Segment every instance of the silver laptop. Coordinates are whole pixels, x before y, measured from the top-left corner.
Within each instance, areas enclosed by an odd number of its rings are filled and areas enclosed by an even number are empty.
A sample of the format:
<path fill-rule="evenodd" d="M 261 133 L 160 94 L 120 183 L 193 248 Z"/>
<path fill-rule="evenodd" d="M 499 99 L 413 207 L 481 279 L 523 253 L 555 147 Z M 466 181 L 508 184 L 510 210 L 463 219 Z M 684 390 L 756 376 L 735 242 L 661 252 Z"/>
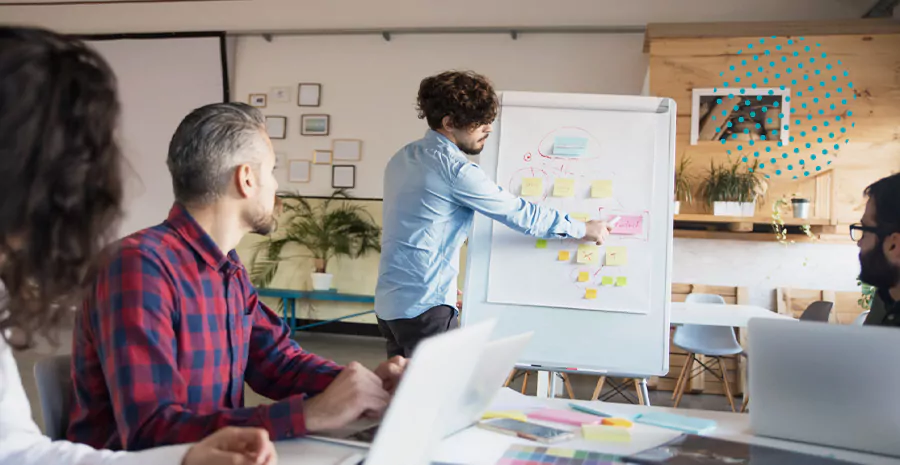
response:
<path fill-rule="evenodd" d="M 346 429 L 318 435 L 322 439 L 358 445 L 362 443 L 358 435 L 373 435 L 374 439 L 364 461 L 365 465 L 416 465 L 427 463 L 443 435 L 439 426 L 446 403 L 456 403 L 473 375 L 495 325 L 495 321 L 487 321 L 427 339 L 418 346 L 389 407 L 375 434 L 372 425 L 359 424 Z"/>
<path fill-rule="evenodd" d="M 895 399 L 900 385 L 900 329 L 810 322 L 752 319 L 748 326 L 749 349 L 750 421 L 753 432 L 758 435 L 900 457 L 900 403 Z"/>

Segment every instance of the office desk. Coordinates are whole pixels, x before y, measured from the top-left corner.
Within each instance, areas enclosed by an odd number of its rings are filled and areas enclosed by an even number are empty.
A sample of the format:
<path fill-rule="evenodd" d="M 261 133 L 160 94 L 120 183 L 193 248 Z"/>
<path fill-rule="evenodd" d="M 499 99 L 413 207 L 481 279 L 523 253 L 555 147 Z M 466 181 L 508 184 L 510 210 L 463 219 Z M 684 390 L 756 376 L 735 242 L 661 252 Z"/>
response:
<path fill-rule="evenodd" d="M 719 427 L 708 436 L 739 442 L 756 444 L 873 465 L 900 465 L 900 459 L 843 450 L 820 446 L 752 436 L 749 430 L 749 416 L 745 414 L 660 407 L 650 407 L 637 405 L 579 401 L 584 404 L 615 415 L 631 415 L 652 411 L 662 411 L 715 420 Z M 531 442 L 487 431 L 473 427 L 443 440 L 436 452 L 435 461 L 464 465 L 495 465 L 509 446 L 518 443 L 536 445 Z M 348 446 L 337 445 L 309 439 L 276 442 L 280 465 L 320 464 L 336 465 L 349 456 L 360 453 L 361 449 Z M 656 446 L 677 437 L 680 433 L 665 429 L 638 424 L 631 430 L 632 440 L 629 444 L 586 442 L 580 438 L 553 446 L 564 448 L 572 448 L 624 455 L 631 454 Z M 495 401 L 492 410 L 513 409 L 526 410 L 549 406 L 564 409 L 569 401 L 562 399 L 544 399 L 522 396 L 513 391 L 507 389 Z"/>
<path fill-rule="evenodd" d="M 296 299 L 302 299 L 324 301 L 331 301 L 353 303 L 369 303 L 374 305 L 374 296 L 340 293 L 336 291 L 307 291 L 288 289 L 261 288 L 257 290 L 260 297 L 269 297 L 282 299 L 283 318 L 287 321 L 292 333 L 297 330 L 302 330 L 338 321 L 368 314 L 374 313 L 374 310 L 370 310 L 346 315 L 340 317 L 296 327 Z M 288 311 L 291 315 L 288 319 Z"/>

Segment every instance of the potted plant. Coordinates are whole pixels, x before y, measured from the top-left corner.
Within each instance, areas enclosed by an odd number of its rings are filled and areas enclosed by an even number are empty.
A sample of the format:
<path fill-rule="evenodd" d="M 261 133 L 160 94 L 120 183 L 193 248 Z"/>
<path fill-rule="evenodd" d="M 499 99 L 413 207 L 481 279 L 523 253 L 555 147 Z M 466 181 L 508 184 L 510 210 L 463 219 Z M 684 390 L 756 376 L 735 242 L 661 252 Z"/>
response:
<path fill-rule="evenodd" d="M 757 198 L 765 194 L 765 184 L 755 173 L 756 163 L 750 170 L 738 162 L 733 163 L 728 166 L 716 166 L 711 162 L 710 168 L 701 185 L 701 193 L 705 199 L 708 207 L 712 208 L 714 216 L 754 216 Z"/>
<path fill-rule="evenodd" d="M 280 264 L 298 257 L 312 258 L 314 263 L 311 277 L 313 290 L 330 290 L 333 277 L 327 270 L 328 263 L 333 258 L 340 256 L 359 257 L 373 251 L 380 252 L 380 239 L 381 229 L 375 222 L 371 215 L 360 206 L 347 202 L 350 198 L 344 190 L 336 190 L 331 196 L 314 207 L 310 200 L 295 193 L 280 193 L 281 207 L 284 212 L 279 218 L 279 229 L 267 240 L 261 243 L 254 258 L 251 279 L 256 287 L 265 287 L 275 275 Z M 286 256 L 282 254 L 283 249 L 291 244 L 303 247 L 307 253 Z"/>
<path fill-rule="evenodd" d="M 687 168 L 690 163 L 689 157 L 686 154 L 681 160 L 675 172 L 675 190 L 674 213 L 677 216 L 680 212 L 680 205 L 683 202 L 689 205 L 693 203 L 693 178 L 687 172 Z"/>
<path fill-rule="evenodd" d="M 800 219 L 807 219 L 809 215 L 810 200 L 805 198 L 793 197 L 791 200 L 793 217 Z"/>

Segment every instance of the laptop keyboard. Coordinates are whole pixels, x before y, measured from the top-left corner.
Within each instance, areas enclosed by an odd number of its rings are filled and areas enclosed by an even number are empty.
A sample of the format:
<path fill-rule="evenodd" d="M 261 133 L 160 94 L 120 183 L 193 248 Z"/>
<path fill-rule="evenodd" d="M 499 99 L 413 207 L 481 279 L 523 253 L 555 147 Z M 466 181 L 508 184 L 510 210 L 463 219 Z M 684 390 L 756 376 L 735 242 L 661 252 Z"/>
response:
<path fill-rule="evenodd" d="M 378 431 L 380 425 L 375 425 L 368 428 L 357 432 L 347 437 L 347 439 L 367 443 L 372 443 Z"/>

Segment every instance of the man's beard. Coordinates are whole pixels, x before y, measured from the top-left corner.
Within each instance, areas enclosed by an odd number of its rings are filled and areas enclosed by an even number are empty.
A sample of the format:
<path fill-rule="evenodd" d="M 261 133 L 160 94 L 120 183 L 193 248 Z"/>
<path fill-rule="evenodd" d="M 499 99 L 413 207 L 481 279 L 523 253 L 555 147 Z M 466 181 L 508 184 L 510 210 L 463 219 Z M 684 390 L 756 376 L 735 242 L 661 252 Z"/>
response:
<path fill-rule="evenodd" d="M 245 213 L 244 218 L 245 223 L 249 225 L 252 233 L 263 235 L 268 235 L 275 229 L 276 223 L 276 219 L 272 213 L 266 213 L 260 208 L 255 212 L 249 212 Z"/>
<path fill-rule="evenodd" d="M 863 282 L 879 289 L 888 289 L 897 285 L 900 280 L 900 267 L 894 265 L 889 262 L 883 251 L 883 239 L 881 239 L 876 246 L 868 252 L 860 252 L 859 257 L 861 268 L 859 279 Z"/>
<path fill-rule="evenodd" d="M 468 155 L 474 156 L 479 155 L 482 151 L 484 147 L 483 143 L 487 137 L 484 138 L 469 145 L 460 145 L 459 147 L 461 151 Z M 482 143 L 483 145 L 477 146 L 478 143 Z"/>

